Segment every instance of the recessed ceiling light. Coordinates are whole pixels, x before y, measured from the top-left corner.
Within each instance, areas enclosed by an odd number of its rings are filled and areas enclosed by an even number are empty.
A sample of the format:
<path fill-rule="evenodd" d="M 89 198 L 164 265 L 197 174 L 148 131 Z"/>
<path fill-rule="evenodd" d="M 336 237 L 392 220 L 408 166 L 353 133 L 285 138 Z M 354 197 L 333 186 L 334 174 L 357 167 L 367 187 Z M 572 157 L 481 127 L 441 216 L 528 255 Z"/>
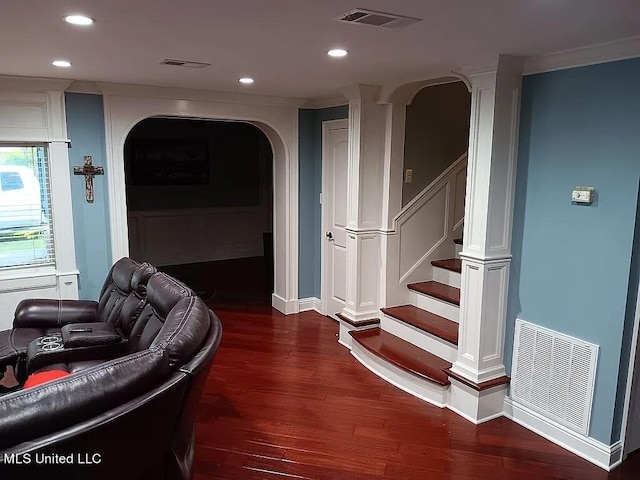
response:
<path fill-rule="evenodd" d="M 347 50 L 339 48 L 338 48 L 327 51 L 328 55 L 332 57 L 344 57 L 348 54 Z"/>
<path fill-rule="evenodd" d="M 55 60 L 57 61 L 53 61 L 52 64 L 57 67 L 64 67 L 64 68 L 72 66 L 71 65 L 71 63 L 65 60 Z"/>
<path fill-rule="evenodd" d="M 85 26 L 92 25 L 95 21 L 93 18 L 82 15 L 71 15 L 64 17 L 64 20 L 69 23 L 75 25 Z"/>
<path fill-rule="evenodd" d="M 239 79 L 239 82 L 243 84 L 250 84 L 254 83 L 254 79 L 250 77 L 243 77 Z"/>

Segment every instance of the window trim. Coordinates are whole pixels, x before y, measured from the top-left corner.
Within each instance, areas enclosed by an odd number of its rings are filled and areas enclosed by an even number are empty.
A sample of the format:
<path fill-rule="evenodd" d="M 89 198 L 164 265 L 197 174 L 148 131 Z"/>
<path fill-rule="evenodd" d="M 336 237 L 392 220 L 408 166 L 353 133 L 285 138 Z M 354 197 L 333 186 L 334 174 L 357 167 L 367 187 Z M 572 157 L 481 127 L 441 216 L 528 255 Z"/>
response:
<path fill-rule="evenodd" d="M 5 112 L 0 119 L 0 143 L 18 145 L 42 145 L 47 148 L 49 168 L 50 202 L 52 213 L 52 231 L 55 248 L 54 255 L 55 261 L 54 265 L 6 267 L 0 274 L 0 292 L 21 291 L 18 297 L 43 296 L 50 298 L 78 298 L 78 271 L 76 266 L 71 191 L 71 168 L 69 160 L 64 99 L 64 91 L 70 84 L 71 80 L 39 79 L 9 76 L 0 78 L 0 112 Z M 6 298 L 7 306 L 15 300 L 15 296 Z"/>

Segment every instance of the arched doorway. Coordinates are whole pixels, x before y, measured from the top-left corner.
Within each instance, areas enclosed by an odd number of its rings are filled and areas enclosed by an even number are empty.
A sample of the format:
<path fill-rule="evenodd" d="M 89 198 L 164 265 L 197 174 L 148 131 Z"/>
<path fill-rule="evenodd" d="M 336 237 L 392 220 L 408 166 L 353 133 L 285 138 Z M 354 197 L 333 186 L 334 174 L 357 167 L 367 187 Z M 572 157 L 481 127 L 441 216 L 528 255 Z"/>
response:
<path fill-rule="evenodd" d="M 124 158 L 124 146 L 126 138 L 133 127 L 145 118 L 162 116 L 188 118 L 239 121 L 249 122 L 261 129 L 270 141 L 273 153 L 273 215 L 274 291 L 272 297 L 272 305 L 283 313 L 294 313 L 298 311 L 298 172 L 297 103 L 293 101 L 256 98 L 245 99 L 225 94 L 180 91 L 181 99 L 176 99 L 177 92 L 153 89 L 153 98 L 149 98 L 150 93 L 144 88 L 139 92 L 126 87 L 113 86 L 104 92 L 108 160 L 109 214 L 111 230 L 111 255 L 114 260 L 129 255 L 129 241 L 127 219 Z"/>
<path fill-rule="evenodd" d="M 143 119 L 128 134 L 124 148 L 124 156 L 130 257 L 140 261 L 147 261 L 184 282 L 213 305 L 235 304 L 270 305 L 273 291 L 273 151 L 267 136 L 253 124 L 244 122 L 161 117 Z"/>

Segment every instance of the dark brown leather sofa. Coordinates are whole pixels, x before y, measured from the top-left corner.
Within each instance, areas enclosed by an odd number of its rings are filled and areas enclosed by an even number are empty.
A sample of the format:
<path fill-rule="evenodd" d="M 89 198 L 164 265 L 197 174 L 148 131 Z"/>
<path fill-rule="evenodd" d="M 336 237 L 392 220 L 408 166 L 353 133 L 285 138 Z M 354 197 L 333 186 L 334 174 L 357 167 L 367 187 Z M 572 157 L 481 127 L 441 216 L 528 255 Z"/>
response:
<path fill-rule="evenodd" d="M 109 323 L 120 329 L 125 328 L 134 321 L 146 302 L 146 285 L 151 275 L 156 272 L 156 268 L 146 263 L 139 263 L 126 257 L 117 261 L 111 268 L 103 284 L 99 301 L 75 300 L 30 299 L 20 302 L 16 309 L 12 329 L 0 331 L 0 376 L 9 366 L 13 367 L 16 376 L 22 383 L 26 378 L 27 372 L 25 366 L 27 348 L 34 339 L 47 335 L 60 335 L 63 325 L 87 322 L 102 322 Z"/>
<path fill-rule="evenodd" d="M 221 338 L 220 320 L 188 287 L 164 273 L 157 272 L 150 275 L 143 295 L 138 291 L 137 303 L 127 293 L 110 309 L 114 315 L 108 322 L 96 322 L 100 338 L 102 324 L 111 324 L 122 339 L 104 345 L 91 339 L 92 331 L 79 341 L 47 352 L 33 350 L 40 339 L 33 339 L 27 348 L 25 364 L 32 367 L 29 373 L 38 373 L 52 369 L 68 371 L 70 375 L 33 387 L 19 390 L 0 396 L 0 478 L 33 478 L 147 480 L 162 479 L 187 480 L 191 475 L 194 446 L 194 428 L 196 405 Z M 83 317 L 79 325 L 93 325 Z M 67 326 L 60 329 L 62 337 Z M 84 332 L 86 327 L 75 329 Z"/>

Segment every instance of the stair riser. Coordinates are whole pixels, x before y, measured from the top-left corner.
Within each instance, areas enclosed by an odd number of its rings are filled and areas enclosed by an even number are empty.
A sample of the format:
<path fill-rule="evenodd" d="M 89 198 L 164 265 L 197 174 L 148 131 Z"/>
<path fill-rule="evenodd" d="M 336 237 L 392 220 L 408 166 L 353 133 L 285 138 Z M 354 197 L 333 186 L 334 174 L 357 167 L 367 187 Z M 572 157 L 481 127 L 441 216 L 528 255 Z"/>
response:
<path fill-rule="evenodd" d="M 431 312 L 448 319 L 459 324 L 459 306 L 454 305 L 420 293 L 410 289 L 410 303 L 415 306 Z"/>
<path fill-rule="evenodd" d="M 351 353 L 359 362 L 373 373 L 390 383 L 408 393 L 439 407 L 443 407 L 448 404 L 449 396 L 449 386 L 442 386 L 416 376 L 410 373 L 406 372 L 378 357 L 364 348 L 357 341 L 353 341 Z"/>
<path fill-rule="evenodd" d="M 461 275 L 462 274 L 438 267 L 433 267 L 433 280 L 437 282 L 441 283 L 457 288 L 461 288 Z"/>
<path fill-rule="evenodd" d="M 416 328 L 390 316 L 382 314 L 381 319 L 380 328 L 416 346 L 452 363 L 457 360 L 457 347 L 446 341 Z"/>
<path fill-rule="evenodd" d="M 460 254 L 462 250 L 462 245 L 455 244 L 455 255 L 458 259 L 460 256 Z"/>

